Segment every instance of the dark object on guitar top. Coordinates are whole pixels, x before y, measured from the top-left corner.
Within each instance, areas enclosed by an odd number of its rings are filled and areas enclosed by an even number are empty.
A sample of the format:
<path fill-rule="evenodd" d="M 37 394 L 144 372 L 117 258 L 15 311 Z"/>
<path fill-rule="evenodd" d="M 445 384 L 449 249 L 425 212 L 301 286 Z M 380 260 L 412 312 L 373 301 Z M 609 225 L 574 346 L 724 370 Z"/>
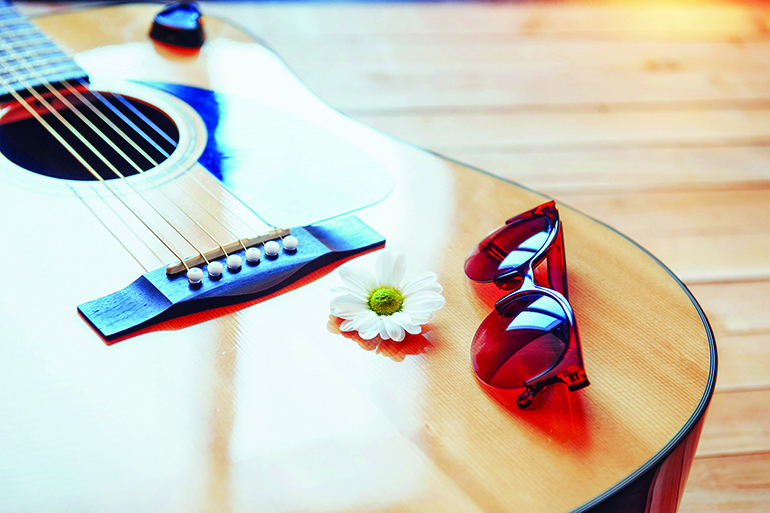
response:
<path fill-rule="evenodd" d="M 153 22 L 150 33 L 151 38 L 161 43 L 173 46 L 196 49 L 202 46 L 205 38 L 200 10 L 194 2 L 177 2 L 167 6 L 156 16 Z"/>

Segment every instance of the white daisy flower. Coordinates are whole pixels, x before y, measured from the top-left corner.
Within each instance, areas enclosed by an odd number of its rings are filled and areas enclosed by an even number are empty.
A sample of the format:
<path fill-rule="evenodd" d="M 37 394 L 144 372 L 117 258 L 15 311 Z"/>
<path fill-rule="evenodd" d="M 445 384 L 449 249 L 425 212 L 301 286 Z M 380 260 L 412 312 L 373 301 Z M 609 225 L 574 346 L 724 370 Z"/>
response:
<path fill-rule="evenodd" d="M 340 327 L 341 332 L 358 331 L 362 339 L 369 340 L 379 335 L 383 340 L 403 341 L 406 333 L 417 334 L 421 333 L 421 325 L 428 323 L 433 312 L 443 307 L 445 303 L 444 297 L 440 294 L 443 289 L 437 281 L 437 275 L 432 272 L 426 272 L 409 281 L 403 281 L 406 269 L 404 254 L 398 253 L 394 254 L 384 251 L 379 254 L 375 267 L 376 276 L 366 269 L 350 265 L 340 268 L 339 274 L 346 287 L 335 287 L 331 291 L 346 293 L 333 299 L 330 305 L 331 313 L 335 316 L 344 319 Z"/>

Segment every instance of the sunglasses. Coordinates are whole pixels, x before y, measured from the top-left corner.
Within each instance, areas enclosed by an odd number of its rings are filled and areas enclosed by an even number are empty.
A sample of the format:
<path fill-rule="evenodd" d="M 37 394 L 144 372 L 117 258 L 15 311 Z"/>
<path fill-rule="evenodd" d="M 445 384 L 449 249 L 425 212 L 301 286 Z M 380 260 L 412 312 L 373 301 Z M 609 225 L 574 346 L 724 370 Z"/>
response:
<path fill-rule="evenodd" d="M 568 301 L 568 288 L 563 237 L 557 206 L 551 201 L 510 219 L 501 227 L 493 231 L 470 252 L 465 262 L 465 274 L 474 281 L 493 282 L 502 290 L 514 290 L 497 301 L 494 310 L 482 323 L 474 336 L 471 352 L 473 367 L 479 379 L 490 387 L 506 389 L 525 388 L 517 400 L 517 405 L 523 409 L 530 406 L 535 396 L 547 386 L 560 382 L 565 383 L 570 391 L 576 391 L 589 385 L 584 368 L 577 327 L 572 309 Z M 547 288 L 542 282 L 547 279 Z"/>

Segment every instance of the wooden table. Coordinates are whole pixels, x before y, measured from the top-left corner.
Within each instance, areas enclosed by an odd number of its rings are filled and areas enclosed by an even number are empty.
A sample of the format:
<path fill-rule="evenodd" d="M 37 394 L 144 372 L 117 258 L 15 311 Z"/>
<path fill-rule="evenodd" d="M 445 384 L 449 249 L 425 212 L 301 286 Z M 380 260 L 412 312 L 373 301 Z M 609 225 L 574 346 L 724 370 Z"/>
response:
<path fill-rule="evenodd" d="M 681 508 L 681 512 L 753 512 L 770 510 L 770 269 L 770 8 L 755 4 L 670 2 L 650 5 L 545 4 L 501 5 L 439 4 L 205 4 L 205 13 L 235 20 L 271 45 L 315 92 L 342 111 L 388 133 L 552 195 L 621 230 L 659 257 L 685 281 L 708 314 L 719 343 L 719 380 Z M 28 5 L 26 11 L 39 11 L 40 5 Z"/>

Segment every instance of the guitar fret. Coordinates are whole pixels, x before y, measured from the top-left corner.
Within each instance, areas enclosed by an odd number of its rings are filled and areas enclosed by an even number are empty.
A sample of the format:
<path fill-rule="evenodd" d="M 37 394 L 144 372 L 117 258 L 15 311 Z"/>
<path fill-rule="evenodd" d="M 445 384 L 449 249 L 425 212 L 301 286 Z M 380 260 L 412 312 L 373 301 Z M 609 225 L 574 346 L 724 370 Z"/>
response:
<path fill-rule="evenodd" d="M 16 66 L 10 67 L 4 66 L 0 71 L 0 75 L 4 75 L 21 70 L 27 70 L 27 68 L 31 68 L 37 73 L 41 74 L 50 72 L 50 70 L 41 70 L 35 69 L 41 66 L 45 66 L 64 62 L 71 64 L 71 60 L 67 55 L 62 55 L 57 57 L 36 61 L 33 63 L 22 63 Z M 25 73 L 29 73 L 29 71 L 25 71 Z"/>
<path fill-rule="evenodd" d="M 15 87 L 18 85 L 23 86 L 22 82 L 39 81 L 38 77 L 35 74 L 42 76 L 52 76 L 62 74 L 67 72 L 79 70 L 79 67 L 75 64 L 71 62 L 64 62 L 50 66 L 45 72 L 45 75 L 36 70 L 34 72 L 25 70 L 24 73 L 20 73 L 0 72 L 0 78 L 2 78 Z"/>
<path fill-rule="evenodd" d="M 31 27 L 27 24 L 19 22 L 13 25 L 5 27 L 0 27 L 0 30 L 2 30 L 0 37 L 6 37 L 9 35 L 13 36 L 20 32 L 28 32 L 39 31 L 33 27 Z"/>
<path fill-rule="evenodd" d="M 24 52 L 14 52 L 13 59 L 18 60 L 19 58 L 26 59 L 30 57 L 38 58 L 39 57 L 50 57 L 52 54 L 57 53 L 63 56 L 67 56 L 60 49 L 55 46 L 48 46 L 43 48 L 35 48 L 23 51 Z"/>
<path fill-rule="evenodd" d="M 25 89 L 41 87 L 46 81 L 56 85 L 63 80 L 87 79 L 85 72 L 57 45 L 25 17 L 20 15 L 14 7 L 3 0 L 0 1 L 0 103 L 11 99 L 9 94 L 4 90 L 14 90 L 25 94 Z"/>
<path fill-rule="evenodd" d="M 48 37 L 41 34 L 41 36 L 33 39 L 22 40 L 5 43 L 5 46 L 9 46 L 13 47 L 17 46 L 29 46 L 33 44 L 41 44 L 37 42 L 47 43 L 51 43 Z M 0 53 L 4 52 L 4 49 L 0 48 Z"/>
<path fill-rule="evenodd" d="M 30 26 L 29 22 L 25 19 L 21 17 L 14 17 L 16 18 L 12 18 L 0 19 L 0 28 L 4 27 L 4 26 L 12 23 L 16 23 L 25 25 Z"/>
<path fill-rule="evenodd" d="M 5 39 L 15 37 L 20 37 L 27 34 L 40 34 L 39 28 L 31 27 L 27 26 L 27 28 L 23 30 L 13 31 L 3 31 L 0 35 L 0 39 Z"/>

